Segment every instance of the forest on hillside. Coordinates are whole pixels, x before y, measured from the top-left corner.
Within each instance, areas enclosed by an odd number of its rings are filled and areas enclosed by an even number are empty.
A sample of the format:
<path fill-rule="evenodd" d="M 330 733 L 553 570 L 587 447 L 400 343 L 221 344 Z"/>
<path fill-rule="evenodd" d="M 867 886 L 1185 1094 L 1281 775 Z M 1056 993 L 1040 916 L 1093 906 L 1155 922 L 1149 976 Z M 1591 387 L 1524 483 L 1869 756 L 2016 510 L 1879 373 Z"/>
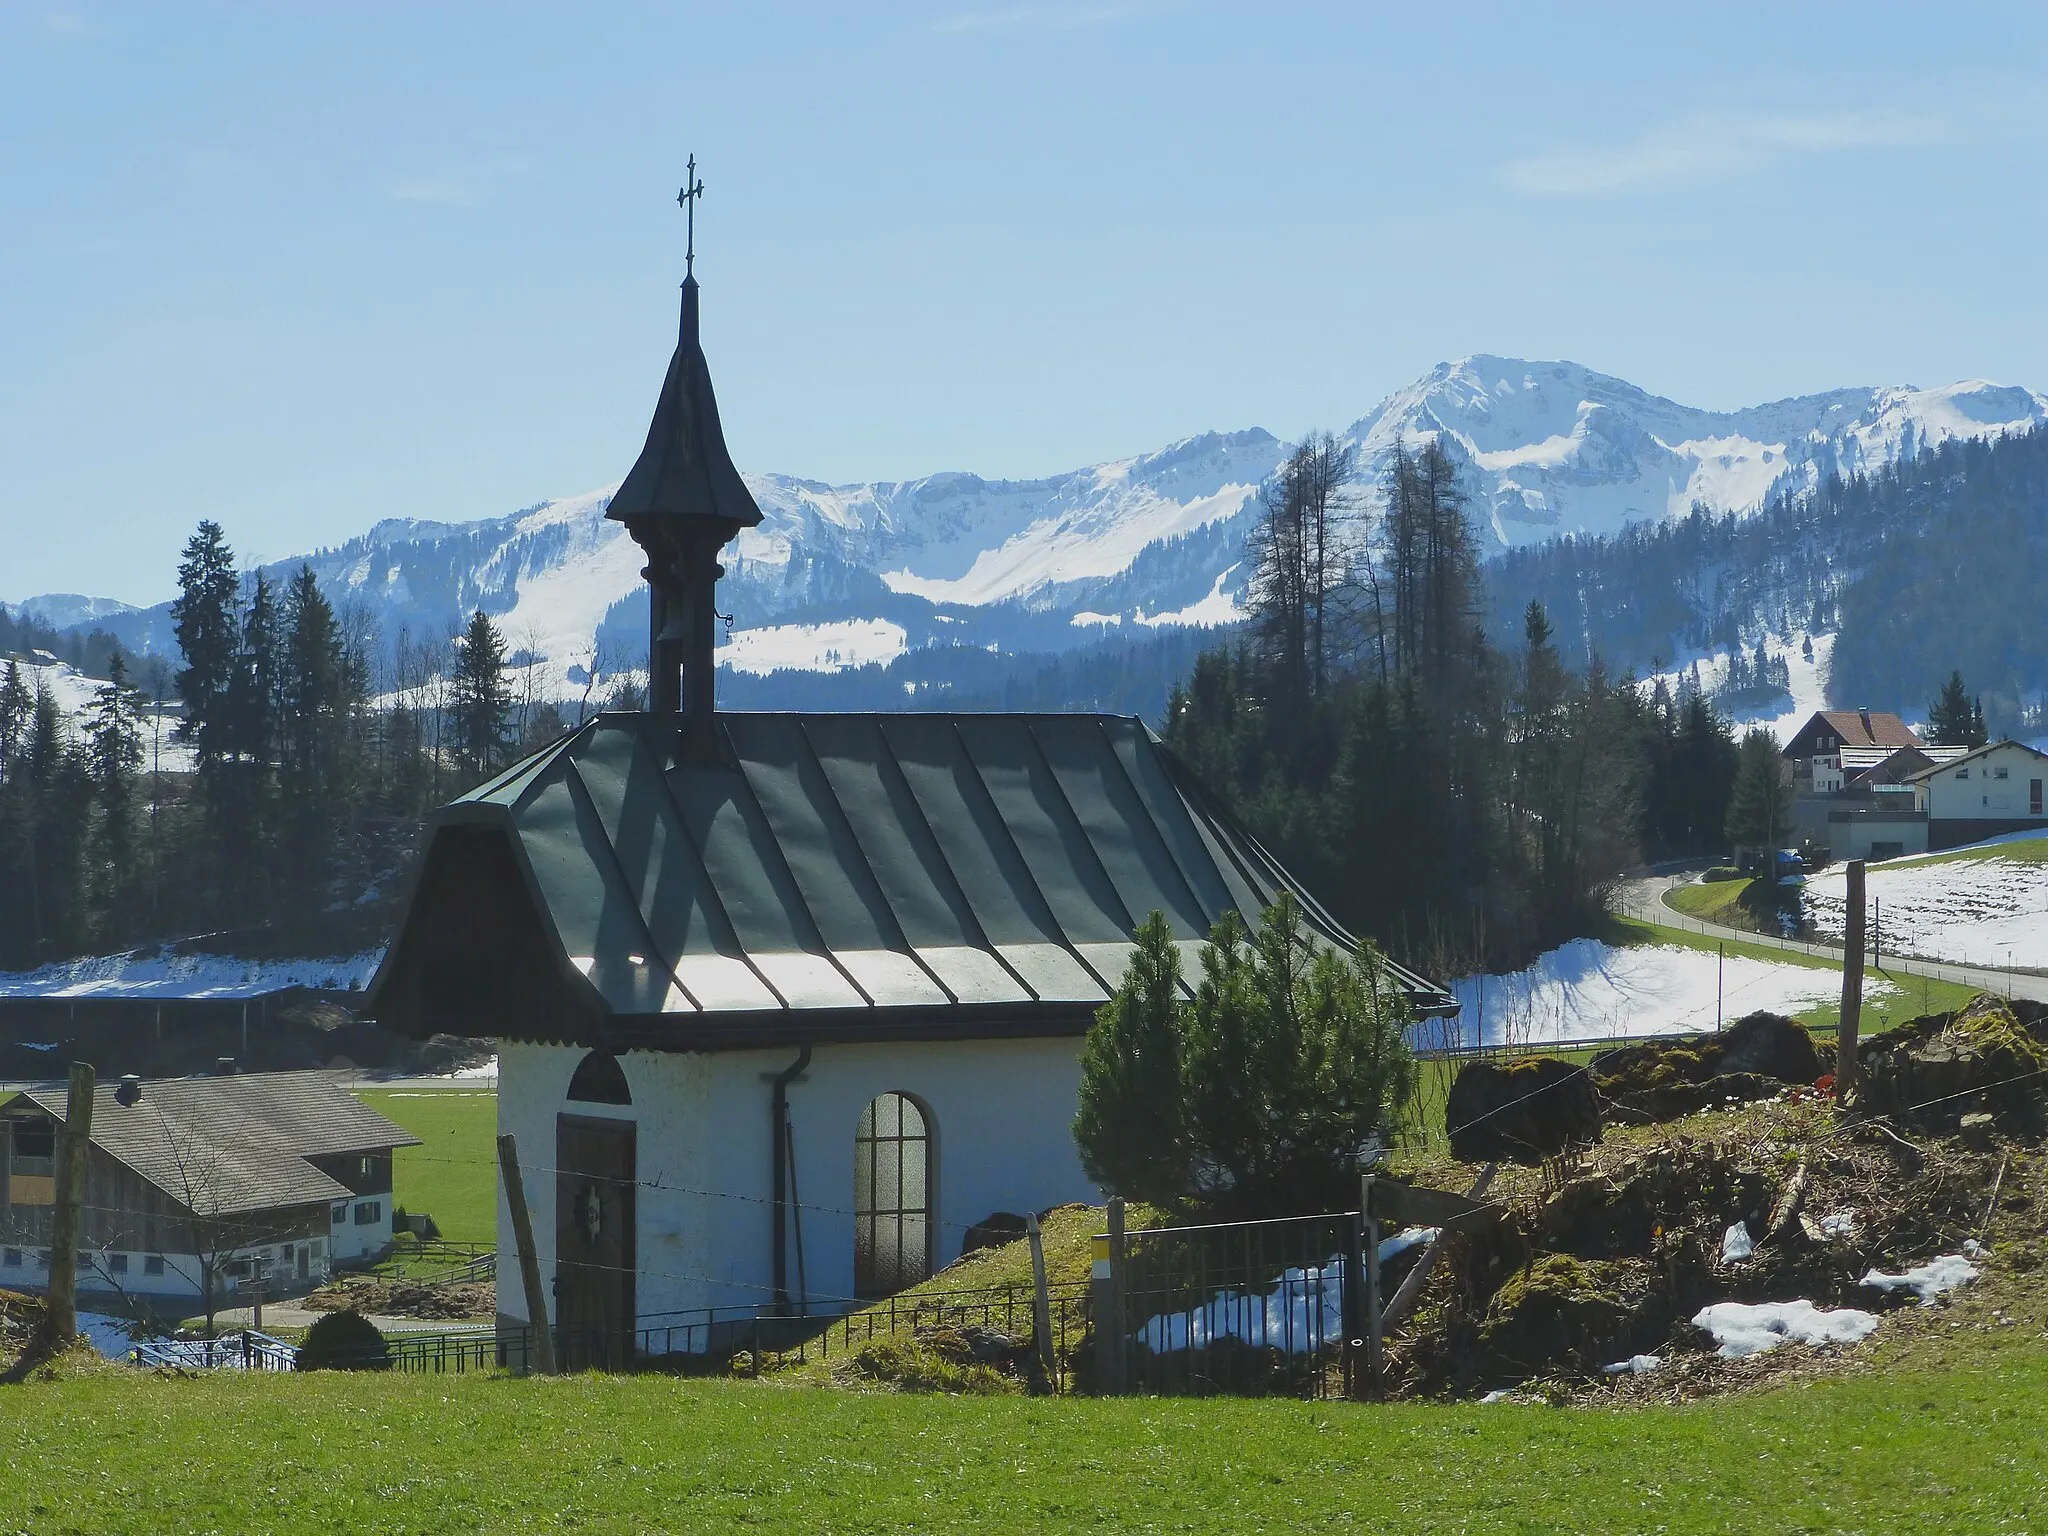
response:
<path fill-rule="evenodd" d="M 1730 725 L 1696 689 L 1645 688 L 1594 657 L 1572 666 L 1543 603 L 1531 600 L 1505 634 L 1489 633 L 1477 541 L 1454 464 L 1436 443 L 1396 455 L 1383 487 L 1359 487 L 1350 454 L 1323 435 L 1309 438 L 1266 491 L 1251 549 L 1256 568 L 1243 638 L 1203 655 L 1170 704 L 1166 739 L 1346 924 L 1435 975 L 1514 965 L 1604 922 L 1607 892 L 1622 869 L 1642 858 L 1723 847 L 1738 754 Z M 1374 489 L 1382 495 L 1377 517 L 1363 508 Z"/>
<path fill-rule="evenodd" d="M 1972 680 L 1994 731 L 2020 734 L 2044 727 L 2039 697 L 2048 686 L 2048 611 L 2039 599 L 2048 570 L 2048 431 L 1988 439 L 1954 439 L 1872 476 L 1831 477 L 1812 489 L 1778 495 L 1753 514 L 1718 514 L 1702 508 L 1671 522 L 1636 525 L 1605 538 L 1566 538 L 1499 556 L 1486 570 L 1488 629 L 1505 634 L 1532 599 L 1551 615 L 1561 655 L 1580 668 L 1596 655 L 1612 668 L 1660 669 L 1687 652 L 1745 649 L 1752 669 L 1759 649 L 1776 642 L 1779 660 L 1800 634 L 1838 632 L 1827 683 L 1831 703 L 1919 714 L 1956 669 Z"/>

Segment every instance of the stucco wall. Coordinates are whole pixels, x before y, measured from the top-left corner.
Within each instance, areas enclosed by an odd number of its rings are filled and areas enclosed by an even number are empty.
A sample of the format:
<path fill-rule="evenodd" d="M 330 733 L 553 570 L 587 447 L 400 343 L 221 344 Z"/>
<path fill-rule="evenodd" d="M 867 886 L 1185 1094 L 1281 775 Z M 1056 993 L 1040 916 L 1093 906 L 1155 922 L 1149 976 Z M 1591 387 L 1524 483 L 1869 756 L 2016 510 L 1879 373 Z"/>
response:
<path fill-rule="evenodd" d="M 1963 764 L 1943 767 L 1922 782 L 1924 808 L 1933 820 L 2008 820 L 2048 822 L 2048 816 L 2030 817 L 2030 781 L 2048 778 L 2048 762 L 2018 745 L 1995 747 Z"/>
<path fill-rule="evenodd" d="M 565 1089 L 582 1053 L 571 1048 L 506 1044 L 500 1057 L 499 1128 L 518 1137 L 545 1286 L 553 1274 L 555 1116 L 562 1111 L 629 1118 L 637 1124 L 639 1313 L 643 1320 L 706 1306 L 755 1306 L 772 1300 L 770 1080 L 795 1058 L 792 1050 L 706 1054 L 630 1053 L 620 1059 L 635 1101 L 632 1106 L 567 1105 Z M 853 1287 L 853 1141 L 864 1105 L 886 1090 L 908 1093 L 928 1108 L 934 1140 L 935 1258 L 940 1265 L 957 1257 L 966 1227 L 997 1210 L 1020 1212 L 1099 1196 L 1081 1171 L 1071 1134 L 1079 1076 L 1077 1039 L 821 1046 L 789 1094 L 796 1196 L 802 1208 L 803 1291 L 816 1304 L 850 1297 Z M 501 1190 L 499 1311 L 520 1320 L 527 1316 Z M 795 1226 L 789 1244 L 789 1286 L 799 1288 Z"/>

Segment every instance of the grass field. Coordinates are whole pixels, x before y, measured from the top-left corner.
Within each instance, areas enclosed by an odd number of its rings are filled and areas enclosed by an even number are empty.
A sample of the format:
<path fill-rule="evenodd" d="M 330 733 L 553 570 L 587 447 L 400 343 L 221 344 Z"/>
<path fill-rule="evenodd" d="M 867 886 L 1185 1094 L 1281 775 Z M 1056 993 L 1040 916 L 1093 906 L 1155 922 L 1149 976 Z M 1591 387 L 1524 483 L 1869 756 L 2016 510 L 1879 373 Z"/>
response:
<path fill-rule="evenodd" d="M 393 1202 L 410 1212 L 431 1214 L 446 1241 L 496 1244 L 496 1096 L 493 1091 L 437 1090 L 359 1090 L 358 1098 L 422 1140 L 422 1147 L 398 1149 L 395 1157 Z"/>
<path fill-rule="evenodd" d="M 1770 1393 L 1625 1411 L 1473 1404 L 1381 1407 L 1281 1402 L 920 1397 L 653 1377 L 537 1379 L 343 1376 L 171 1379 L 116 1373 L 0 1390 L 9 1475 L 0 1482 L 0 1529 L 57 1533 L 170 1533 L 299 1529 L 363 1533 L 773 1531 L 837 1532 L 1131 1530 L 1781 1533 L 2031 1530 L 2048 1516 L 2048 1354 L 2036 1341 L 1969 1368 L 1816 1381 Z"/>
<path fill-rule="evenodd" d="M 1710 882 L 1695 882 L 1675 886 L 1665 893 L 1664 902 L 1677 911 L 1702 921 L 1755 930 L 1754 918 L 1739 902 L 1753 882 L 1748 876 L 1735 879 Z"/>

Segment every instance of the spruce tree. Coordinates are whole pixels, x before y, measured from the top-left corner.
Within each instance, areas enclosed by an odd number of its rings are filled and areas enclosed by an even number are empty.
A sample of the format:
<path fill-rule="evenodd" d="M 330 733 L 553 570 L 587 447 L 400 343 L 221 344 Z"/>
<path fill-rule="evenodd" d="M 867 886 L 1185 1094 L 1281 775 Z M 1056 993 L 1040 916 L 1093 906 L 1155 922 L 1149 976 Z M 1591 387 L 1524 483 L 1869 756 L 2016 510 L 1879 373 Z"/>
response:
<path fill-rule="evenodd" d="M 117 649 L 109 660 L 109 678 L 95 693 L 86 722 L 86 763 L 99 811 L 95 842 L 92 896 L 97 909 L 99 931 L 104 941 L 120 943 L 134 936 L 137 918 L 138 872 L 135 866 L 135 778 L 144 760 L 137 698 L 129 685 L 125 656 Z"/>
<path fill-rule="evenodd" d="M 185 711 L 176 728 L 180 739 L 193 743 L 201 773 L 233 751 L 226 705 L 240 651 L 238 615 L 240 588 L 233 555 L 220 524 L 206 519 L 186 544 L 177 575 L 180 594 L 171 606 L 175 636 L 185 662 L 175 681 Z"/>
<path fill-rule="evenodd" d="M 289 584 L 281 609 L 278 678 L 278 792 L 282 849 L 295 906 L 315 907 L 332 874 L 338 830 L 346 817 L 342 780 L 348 728 L 348 666 L 332 607 L 321 592 L 310 566 L 302 565 Z"/>
<path fill-rule="evenodd" d="M 1929 710 L 1928 741 L 1934 745 L 1972 746 L 1981 744 L 1982 738 L 1977 735 L 1980 717 L 1973 705 L 1961 673 L 1958 669 L 1953 671 Z"/>
<path fill-rule="evenodd" d="M 457 644 L 454 673 L 451 682 L 451 703 L 458 761 L 473 782 L 498 768 L 505 748 L 506 723 L 512 701 L 506 679 L 503 639 L 486 614 L 478 609 Z"/>
<path fill-rule="evenodd" d="M 1730 793 L 1726 821 L 1726 836 L 1739 848 L 1762 849 L 1767 862 L 1785 830 L 1789 808 L 1781 754 L 1773 734 L 1767 729 L 1755 726 L 1746 732 L 1739 745 L 1736 771 Z"/>

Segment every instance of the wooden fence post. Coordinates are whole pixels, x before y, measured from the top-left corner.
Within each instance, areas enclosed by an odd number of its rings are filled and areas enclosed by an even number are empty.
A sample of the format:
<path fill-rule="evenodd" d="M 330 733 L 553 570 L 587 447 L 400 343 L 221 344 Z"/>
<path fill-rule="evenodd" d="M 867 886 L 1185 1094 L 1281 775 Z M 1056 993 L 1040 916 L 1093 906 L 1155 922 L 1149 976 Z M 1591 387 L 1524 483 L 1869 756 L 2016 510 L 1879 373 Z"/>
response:
<path fill-rule="evenodd" d="M 70 1067 L 65 1121 L 58 1131 L 55 1164 L 55 1203 L 53 1212 L 46 1322 L 49 1346 L 54 1350 L 64 1349 L 77 1334 L 76 1299 L 77 1257 L 89 1155 L 95 1074 L 92 1065 L 74 1062 Z"/>
<path fill-rule="evenodd" d="M 1026 1230 L 1033 1271 L 1034 1295 L 1034 1325 L 1039 1363 L 1048 1389 L 1056 1391 L 1058 1382 L 1057 1362 L 1052 1334 L 1049 1289 L 1040 1225 L 1036 1213 L 1026 1212 Z"/>
<path fill-rule="evenodd" d="M 519 1165 L 515 1135 L 505 1134 L 497 1138 L 500 1167 L 506 1193 L 528 1315 L 533 1366 L 540 1374 L 551 1375 L 556 1371 L 554 1344 L 547 1312 L 532 1227 Z"/>
<path fill-rule="evenodd" d="M 1846 920 L 1843 953 L 1842 987 L 1834 1090 L 1838 1106 L 1847 1104 L 1858 1074 L 1857 1052 L 1860 1032 L 1860 1008 L 1864 967 L 1865 909 L 1865 862 L 1859 858 L 1846 863 Z"/>

